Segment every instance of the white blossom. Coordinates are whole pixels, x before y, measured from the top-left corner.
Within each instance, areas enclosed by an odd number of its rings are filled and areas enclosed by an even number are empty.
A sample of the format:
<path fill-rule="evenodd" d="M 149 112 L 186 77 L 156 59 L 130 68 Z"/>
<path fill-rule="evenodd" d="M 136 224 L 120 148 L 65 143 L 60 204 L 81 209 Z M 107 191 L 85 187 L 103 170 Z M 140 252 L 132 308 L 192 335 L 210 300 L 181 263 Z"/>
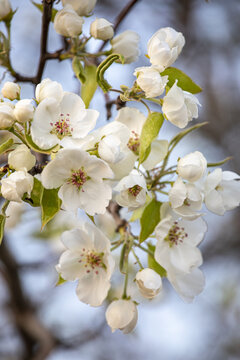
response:
<path fill-rule="evenodd" d="M 140 53 L 139 48 L 139 36 L 136 32 L 129 30 L 127 30 L 117 36 L 114 37 L 111 41 L 112 48 L 112 52 L 115 53 L 121 54 L 124 58 L 124 63 L 127 64 L 134 62 L 138 59 Z"/>
<path fill-rule="evenodd" d="M 108 40 L 112 38 L 114 34 L 113 25 L 113 24 L 103 18 L 97 18 L 91 23 L 90 30 L 90 34 L 96 39 L 104 40 Z"/>
<path fill-rule="evenodd" d="M 226 211 L 231 210 L 240 205 L 240 176 L 234 172 L 228 171 L 224 171 L 220 168 L 214 169 L 214 171 L 207 175 L 204 186 L 205 202 L 207 208 L 214 213 L 218 215 L 223 215 Z"/>
<path fill-rule="evenodd" d="M 12 11 L 10 2 L 8 1 L 10 0 L 0 0 L 0 21 L 4 20 Z"/>
<path fill-rule="evenodd" d="M 39 103 L 45 99 L 48 98 L 53 98 L 57 101 L 61 101 L 64 93 L 63 90 L 62 85 L 56 81 L 52 81 L 51 79 L 47 78 L 45 78 L 37 85 L 35 93 L 36 99 L 38 103 Z"/>
<path fill-rule="evenodd" d="M 88 16 L 93 10 L 96 4 L 97 0 L 62 0 L 62 2 L 63 6 L 70 5 L 71 5 L 76 12 L 81 16 Z"/>
<path fill-rule="evenodd" d="M 166 95 L 163 99 L 162 111 L 167 119 L 176 126 L 180 128 L 186 127 L 189 122 L 194 118 L 198 118 L 198 107 L 200 104 L 198 100 L 195 96 L 188 92 L 184 91 L 178 86 L 176 81 L 175 83 L 170 89 Z"/>
<path fill-rule="evenodd" d="M 166 85 L 168 81 L 168 76 L 161 76 L 158 69 L 153 67 L 140 67 L 135 69 L 134 74 L 137 78 L 136 83 L 137 81 L 137 84 L 145 93 L 146 98 L 157 97 L 161 95 L 164 91 Z"/>
<path fill-rule="evenodd" d="M 116 201 L 119 205 L 124 207 L 128 207 L 130 211 L 135 209 L 144 205 L 146 201 L 147 187 L 145 179 L 143 175 L 136 170 L 132 170 L 130 174 L 122 179 L 114 188 L 115 192 L 116 191 L 120 193 L 116 196 Z"/>
<path fill-rule="evenodd" d="M 150 153 L 145 161 L 141 164 L 146 170 L 150 170 L 152 169 L 163 160 L 166 156 L 168 151 L 168 147 L 169 145 L 167 140 L 153 140 L 151 145 L 151 149 Z"/>
<path fill-rule="evenodd" d="M 136 282 L 139 290 L 142 295 L 143 296 L 148 299 L 152 299 L 158 295 L 162 288 L 162 280 L 160 275 L 158 274 L 153 270 L 149 268 L 147 268 L 140 270 L 136 275 Z"/>
<path fill-rule="evenodd" d="M 30 171 L 29 170 L 34 166 L 36 162 L 36 158 L 35 157 L 31 152 L 29 148 L 24 144 L 21 144 L 13 151 L 9 153 L 8 158 L 8 163 L 11 168 L 17 170 L 17 171 L 22 170 Z"/>
<path fill-rule="evenodd" d="M 206 170 L 207 165 L 207 161 L 201 152 L 197 151 L 190 153 L 179 159 L 177 166 L 177 171 L 178 175 L 182 177 L 184 179 L 189 181 L 190 182 L 194 182 L 200 179 L 204 174 Z"/>
<path fill-rule="evenodd" d="M 25 171 L 16 171 L 8 176 L 8 177 L 1 180 L 1 188 L 2 196 L 6 199 L 10 201 L 21 202 L 22 200 L 23 195 L 26 193 L 30 196 L 33 186 L 33 177 Z"/>
<path fill-rule="evenodd" d="M 62 235 L 62 241 L 67 249 L 61 256 L 59 260 L 59 264 L 55 267 L 61 275 L 63 279 L 70 281 L 78 280 L 78 284 L 76 290 L 78 298 L 83 302 L 92 306 L 100 306 L 107 296 L 110 285 L 110 280 L 114 267 L 114 261 L 110 251 L 110 241 L 94 224 L 86 223 L 79 228 L 64 232 Z"/>
<path fill-rule="evenodd" d="M 36 109 L 31 128 L 31 133 L 33 141 L 42 149 L 48 149 L 58 144 L 65 146 L 72 143 L 72 139 L 80 139 L 87 135 L 95 126 L 97 118 L 99 114 L 96 110 L 85 109 L 85 105 L 82 99 L 76 94 L 68 92 L 64 92 L 63 96 L 60 102 L 58 102 L 53 98 L 50 97 L 43 99 Z"/>
<path fill-rule="evenodd" d="M 150 61 L 153 65 L 158 66 L 160 73 L 167 67 L 174 63 L 181 51 L 185 43 L 184 35 L 180 32 L 178 32 L 172 28 L 167 27 L 160 29 L 152 36 L 148 42 L 148 54 Z"/>
<path fill-rule="evenodd" d="M 137 321 L 138 317 L 137 308 L 134 302 L 130 300 L 126 300 L 120 299 L 112 302 L 108 307 L 106 311 L 106 319 L 108 324 L 111 328 L 112 332 L 113 332 L 118 329 L 122 330 L 124 334 L 127 334 L 131 332 L 135 328 Z"/>
<path fill-rule="evenodd" d="M 14 123 L 16 119 L 15 120 L 13 109 L 14 106 L 12 104 L 3 102 L 0 102 L 0 130 L 3 130 L 11 127 Z"/>
<path fill-rule="evenodd" d="M 11 229 L 15 227 L 20 221 L 23 213 L 24 213 L 24 205 L 23 201 L 22 203 L 11 201 L 8 206 L 6 212 L 6 218 L 5 229 Z"/>
<path fill-rule="evenodd" d="M 35 110 L 34 107 L 31 102 L 33 100 L 29 99 L 25 99 L 18 101 L 14 109 L 14 115 L 17 121 L 21 123 L 25 123 L 33 119 L 34 111 Z"/>
<path fill-rule="evenodd" d="M 68 37 L 74 37 L 80 35 L 82 31 L 82 27 L 84 22 L 83 18 L 78 15 L 74 10 L 72 6 L 67 4 L 62 10 L 58 11 L 54 19 L 54 28 L 57 33 L 63 36 Z"/>
<path fill-rule="evenodd" d="M 76 149 L 63 149 L 58 152 L 56 156 L 43 170 L 41 178 L 43 186 L 48 189 L 56 188 L 60 188 L 58 195 L 62 201 L 64 206 L 67 210 L 76 212 L 78 208 L 80 208 L 87 212 L 89 215 L 100 214 L 104 213 L 112 196 L 112 191 L 110 186 L 104 179 L 108 179 L 113 177 L 113 173 L 107 163 L 100 159 L 80 149 L 74 148 Z"/>
<path fill-rule="evenodd" d="M 3 96 L 8 99 L 11 100 L 19 99 L 20 93 L 20 87 L 17 83 L 6 81 L 1 91 Z"/>

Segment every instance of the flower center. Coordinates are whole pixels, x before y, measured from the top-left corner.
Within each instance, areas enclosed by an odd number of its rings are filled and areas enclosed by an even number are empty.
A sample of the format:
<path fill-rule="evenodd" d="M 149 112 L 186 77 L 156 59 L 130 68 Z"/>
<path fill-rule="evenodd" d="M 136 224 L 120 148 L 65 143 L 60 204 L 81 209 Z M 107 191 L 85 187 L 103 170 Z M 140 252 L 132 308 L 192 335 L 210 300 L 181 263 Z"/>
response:
<path fill-rule="evenodd" d="M 73 128 L 70 128 L 70 114 L 66 114 L 66 116 L 62 113 L 61 112 L 59 120 L 54 123 L 50 123 L 50 124 L 52 127 L 51 134 L 54 134 L 60 139 L 64 138 L 66 136 L 71 136 L 72 134 Z"/>
<path fill-rule="evenodd" d="M 139 136 L 136 132 L 132 131 L 133 136 L 130 138 L 127 145 L 130 150 L 134 152 L 133 153 L 136 155 L 139 155 L 139 151 L 140 143 Z"/>
<path fill-rule="evenodd" d="M 167 236 L 166 235 L 165 241 L 167 241 L 169 242 L 169 246 L 171 247 L 180 243 L 183 243 L 184 239 L 189 236 L 188 235 L 185 231 L 184 227 L 180 227 L 177 221 L 176 220 L 170 229 Z"/>
<path fill-rule="evenodd" d="M 128 193 L 134 196 L 135 197 L 139 194 L 142 189 L 142 187 L 138 185 L 136 185 L 128 189 Z"/>
<path fill-rule="evenodd" d="M 98 253 L 93 250 L 87 250 L 87 252 L 85 248 L 83 248 L 80 257 L 79 263 L 82 263 L 85 269 L 86 269 L 86 273 L 89 273 L 94 270 L 97 275 L 99 274 L 99 268 L 106 269 L 106 266 L 103 261 L 104 253 Z"/>
<path fill-rule="evenodd" d="M 76 170 L 72 170 L 72 174 L 71 174 L 70 178 L 67 179 L 67 183 L 75 186 L 79 189 L 77 190 L 81 190 L 82 187 L 86 181 L 90 179 L 89 175 L 88 177 L 83 167 L 79 168 L 81 169 Z"/>

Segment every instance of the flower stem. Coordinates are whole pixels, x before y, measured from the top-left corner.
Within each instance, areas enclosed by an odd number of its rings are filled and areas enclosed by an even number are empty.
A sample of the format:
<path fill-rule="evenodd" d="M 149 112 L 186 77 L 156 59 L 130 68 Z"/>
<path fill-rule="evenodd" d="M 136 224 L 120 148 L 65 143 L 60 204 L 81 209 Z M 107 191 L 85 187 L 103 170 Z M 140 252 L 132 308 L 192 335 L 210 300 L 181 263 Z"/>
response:
<path fill-rule="evenodd" d="M 138 257 L 133 248 L 131 250 L 135 258 L 137 263 L 139 264 L 141 270 L 142 269 L 144 268 L 140 261 L 139 257 Z"/>
<path fill-rule="evenodd" d="M 126 268 L 126 272 L 125 276 L 124 287 L 123 292 L 122 299 L 127 299 L 127 294 L 128 278 L 128 263 L 127 261 Z"/>

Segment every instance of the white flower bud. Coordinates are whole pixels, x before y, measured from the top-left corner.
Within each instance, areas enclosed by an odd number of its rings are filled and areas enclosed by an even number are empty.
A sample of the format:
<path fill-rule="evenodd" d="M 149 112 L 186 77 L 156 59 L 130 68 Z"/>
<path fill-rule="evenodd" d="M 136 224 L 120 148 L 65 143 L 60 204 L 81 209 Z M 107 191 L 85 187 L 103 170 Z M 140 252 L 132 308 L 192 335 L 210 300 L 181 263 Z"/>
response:
<path fill-rule="evenodd" d="M 93 10 L 96 4 L 97 0 L 62 0 L 62 1 L 63 6 L 67 6 L 65 5 L 70 4 L 77 13 L 78 15 L 82 16 L 86 16 L 90 14 Z"/>
<path fill-rule="evenodd" d="M 11 100 L 19 99 L 20 93 L 20 86 L 17 84 L 13 82 L 9 82 L 9 81 L 5 83 L 1 91 L 3 96 L 8 99 Z"/>
<path fill-rule="evenodd" d="M 82 26 L 84 22 L 83 18 L 78 15 L 74 10 L 71 5 L 66 5 L 61 11 L 57 12 L 57 13 L 54 20 L 54 28 L 57 33 L 63 36 L 67 37 L 71 37 L 78 36 L 82 31 Z"/>
<path fill-rule="evenodd" d="M 61 101 L 63 94 L 63 90 L 61 84 L 55 81 L 53 81 L 48 78 L 46 78 L 39 83 L 36 88 L 35 94 L 37 102 L 39 103 L 45 99 L 46 98 L 53 98 L 57 101 Z"/>
<path fill-rule="evenodd" d="M 21 202 L 22 197 L 26 193 L 30 196 L 33 186 L 33 178 L 31 175 L 24 171 L 16 171 L 6 178 L 1 180 L 1 184 L 2 184 L 1 188 L 2 196 L 6 199 L 10 201 Z"/>
<path fill-rule="evenodd" d="M 162 111 L 167 119 L 177 127 L 182 128 L 186 127 L 189 121 L 193 119 L 198 117 L 198 105 L 200 105 L 199 101 L 195 96 L 188 92 L 184 91 L 179 87 L 177 86 L 177 82 L 174 84 L 163 99 Z"/>
<path fill-rule="evenodd" d="M 0 0 L 0 21 L 4 20 L 10 13 L 12 11 L 11 6 L 9 0 Z"/>
<path fill-rule="evenodd" d="M 34 107 L 31 102 L 33 100 L 29 99 L 23 99 L 25 100 L 20 100 L 16 105 L 14 111 L 14 115 L 17 121 L 21 123 L 25 123 L 33 119 L 34 111 Z"/>
<path fill-rule="evenodd" d="M 0 103 L 0 130 L 6 129 L 12 126 L 15 120 L 13 111 L 13 107 L 12 104 L 6 103 Z"/>
<path fill-rule="evenodd" d="M 177 172 L 181 177 L 190 182 L 194 182 L 200 179 L 204 174 L 207 166 L 207 162 L 205 158 L 201 152 L 197 151 L 196 150 L 195 152 L 188 154 L 182 158 L 178 161 L 177 170 Z"/>
<path fill-rule="evenodd" d="M 135 69 L 134 75 L 138 77 L 136 81 L 138 86 L 144 91 L 147 98 L 160 96 L 164 91 L 168 80 L 168 76 L 164 76 L 162 77 L 157 69 L 153 67 L 140 67 Z"/>
<path fill-rule="evenodd" d="M 128 30 L 115 37 L 111 40 L 112 49 L 113 53 L 117 53 L 122 55 L 124 58 L 125 64 L 128 64 L 134 62 L 138 59 L 140 52 L 138 47 L 139 41 L 139 36 L 136 32 L 129 30 Z"/>
<path fill-rule="evenodd" d="M 90 34 L 96 39 L 104 40 L 108 40 L 112 38 L 114 34 L 113 25 L 112 27 L 113 24 L 103 18 L 97 18 L 96 20 L 91 23 L 90 30 Z"/>
<path fill-rule="evenodd" d="M 137 308 L 134 302 L 130 300 L 124 300 L 120 299 L 120 300 L 113 301 L 108 307 L 106 311 L 106 319 L 108 324 L 111 328 L 112 332 L 113 332 L 118 329 L 122 330 L 124 334 L 130 333 L 135 328 L 137 321 L 138 317 Z"/>
<path fill-rule="evenodd" d="M 139 271 L 136 275 L 136 281 L 138 288 L 140 292 L 145 298 L 150 299 L 154 298 L 160 292 L 162 288 L 162 283 L 161 276 L 159 275 L 153 270 L 149 268 L 145 268 L 145 269 Z"/>
<path fill-rule="evenodd" d="M 181 51 L 185 43 L 185 39 L 182 33 L 175 31 L 173 28 L 167 27 L 160 29 L 152 36 L 148 42 L 148 54 L 150 61 L 153 65 L 158 66 L 160 73 L 167 67 L 174 63 Z"/>
<path fill-rule="evenodd" d="M 24 170 L 29 171 L 34 166 L 36 162 L 36 158 L 35 157 L 31 152 L 29 148 L 24 144 L 21 144 L 13 151 L 8 155 L 8 163 L 11 168 L 19 171 L 20 170 Z"/>

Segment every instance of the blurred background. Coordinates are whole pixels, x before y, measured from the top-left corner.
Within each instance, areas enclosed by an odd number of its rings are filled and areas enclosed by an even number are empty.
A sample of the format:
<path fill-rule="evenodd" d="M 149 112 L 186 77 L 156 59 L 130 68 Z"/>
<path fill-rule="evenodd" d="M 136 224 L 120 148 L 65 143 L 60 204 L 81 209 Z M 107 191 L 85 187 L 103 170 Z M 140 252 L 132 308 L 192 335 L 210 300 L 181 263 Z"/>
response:
<path fill-rule="evenodd" d="M 193 360 L 201 358 L 209 360 L 240 360 L 240 223 L 239 210 L 228 212 L 223 218 L 206 212 L 209 231 L 201 246 L 204 259 L 203 270 L 206 277 L 206 288 L 191 304 L 185 304 L 166 281 L 161 296 L 153 301 L 146 301 L 139 306 L 139 322 L 133 334 L 123 335 L 118 331 L 112 335 L 104 320 L 105 307 L 93 308 L 79 302 L 75 292 L 76 284 L 68 283 L 55 287 L 57 280 L 55 266 L 62 250 L 59 235 L 63 222 L 61 213 L 45 234 L 40 234 L 40 221 L 38 211 L 26 205 L 12 208 L 14 216 L 8 222 L 4 243 L 0 249 L 0 360 L 69 360 L 116 360 L 126 358 L 134 360 Z M 161 27 L 170 26 L 183 33 L 187 42 L 175 65 L 194 79 L 204 90 L 198 97 L 202 105 L 198 121 L 209 121 L 208 125 L 186 139 L 184 143 L 176 148 L 172 161 L 189 152 L 200 150 L 210 162 L 219 161 L 228 156 L 234 156 L 224 168 L 240 173 L 240 154 L 239 150 L 240 126 L 240 0 L 139 0 L 120 25 L 118 33 L 128 29 L 137 31 L 141 37 L 141 55 L 137 63 L 123 66 L 116 64 L 108 71 L 107 76 L 116 89 L 122 84 L 131 85 L 134 80 L 133 73 L 135 67 L 149 65 L 146 56 L 148 39 Z M 37 71 L 40 43 L 41 19 L 40 12 L 27 0 L 11 0 L 13 9 L 19 8 L 12 22 L 12 41 L 11 58 L 14 69 L 23 75 L 32 76 Z M 47 61 L 43 76 L 59 81 L 65 90 L 79 93 L 79 83 L 74 77 L 70 62 Z M 88 35 L 90 23 L 95 16 L 105 18 L 112 22 L 129 1 L 98 0 L 94 16 L 85 20 L 84 31 Z M 102 93 L 99 89 L 90 106 L 100 111 L 99 125 L 106 123 L 106 110 Z M 51 23 L 48 50 L 53 52 L 62 46 L 62 39 L 55 32 Z M 161 131 L 161 138 L 170 139 L 178 130 L 168 122 Z M 30 98 L 34 96 L 33 84 L 22 83 L 22 98 Z M 69 218 L 65 227 L 72 227 L 74 220 Z M 0 78 L 6 69 L 0 67 Z M 4 81 L 14 79 L 6 74 Z"/>

